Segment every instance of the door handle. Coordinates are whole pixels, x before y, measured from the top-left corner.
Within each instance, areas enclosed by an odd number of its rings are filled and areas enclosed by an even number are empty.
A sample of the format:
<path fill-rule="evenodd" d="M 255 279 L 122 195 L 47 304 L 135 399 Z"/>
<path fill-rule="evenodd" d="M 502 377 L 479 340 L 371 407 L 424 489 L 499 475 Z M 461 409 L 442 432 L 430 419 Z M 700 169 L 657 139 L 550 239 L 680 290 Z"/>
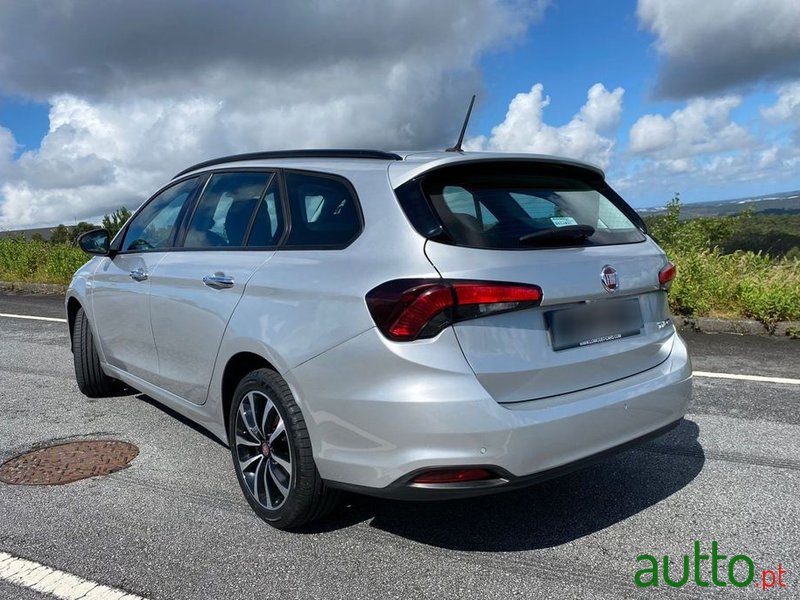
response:
<path fill-rule="evenodd" d="M 220 274 L 216 274 L 212 275 L 206 276 L 202 280 L 205 285 L 214 289 L 224 289 L 233 287 L 234 283 L 234 278 Z"/>
<path fill-rule="evenodd" d="M 141 282 L 147 280 L 150 275 L 141 269 L 137 269 L 130 272 L 129 275 L 133 280 Z"/>

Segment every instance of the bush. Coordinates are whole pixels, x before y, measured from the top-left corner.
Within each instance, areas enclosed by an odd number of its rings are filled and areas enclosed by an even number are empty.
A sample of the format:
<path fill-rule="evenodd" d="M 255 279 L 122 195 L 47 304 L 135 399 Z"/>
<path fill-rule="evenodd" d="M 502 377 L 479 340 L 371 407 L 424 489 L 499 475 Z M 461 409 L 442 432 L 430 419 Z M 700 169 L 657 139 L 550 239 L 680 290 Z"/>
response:
<path fill-rule="evenodd" d="M 800 262 L 795 261 L 795 265 L 780 265 L 775 268 L 763 278 L 753 278 L 749 277 L 743 281 L 740 287 L 740 295 L 744 313 L 762 322 L 768 328 L 770 332 L 774 332 L 777 322 L 785 320 L 800 320 Z"/>
<path fill-rule="evenodd" d="M 686 221 L 680 221 L 680 199 L 676 196 L 668 205 L 666 214 L 648 218 L 650 232 L 677 266 L 677 275 L 670 293 L 670 306 L 676 314 L 695 316 L 750 317 L 759 320 L 772 332 L 779 320 L 800 320 L 800 262 L 792 252 L 781 258 L 758 251 L 737 251 L 725 254 L 720 246 L 745 229 L 752 228 L 751 215 L 745 214 L 733 217 L 703 217 Z"/>
<path fill-rule="evenodd" d="M 22 234 L 15 237 L 0 238 L 0 280 L 24 282 L 68 284 L 76 270 L 88 260 L 88 256 L 76 247 L 78 237 L 83 233 L 98 228 L 93 224 L 82 221 L 73 226 L 59 225 L 53 229 L 50 241 L 45 241 L 40 234 L 36 233 L 27 242 Z M 125 207 L 121 208 L 103 217 L 103 226 L 111 231 L 112 238 L 132 214 Z"/>
<path fill-rule="evenodd" d="M 55 244 L 37 240 L 26 241 L 22 236 L 8 238 L 0 238 L 0 280 L 47 283 L 68 284 L 73 274 L 89 258 L 81 250 L 67 243 Z"/>
<path fill-rule="evenodd" d="M 132 213 L 125 207 L 121 207 L 114 212 L 104 216 L 102 222 L 103 227 L 109 230 L 111 238 L 113 238 L 131 216 Z"/>

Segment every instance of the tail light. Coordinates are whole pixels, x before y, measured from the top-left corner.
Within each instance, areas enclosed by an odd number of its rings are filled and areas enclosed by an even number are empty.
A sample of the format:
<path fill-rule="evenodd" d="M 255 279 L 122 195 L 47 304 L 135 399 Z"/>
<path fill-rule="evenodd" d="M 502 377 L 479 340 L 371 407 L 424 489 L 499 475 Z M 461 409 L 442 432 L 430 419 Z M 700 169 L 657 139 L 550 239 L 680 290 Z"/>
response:
<path fill-rule="evenodd" d="M 376 324 L 383 334 L 392 340 L 405 341 L 433 337 L 446 327 L 455 322 L 540 305 L 542 298 L 542 292 L 539 286 L 512 283 L 431 279 L 402 279 L 387 282 L 371 290 L 366 296 L 367 305 Z"/>
<path fill-rule="evenodd" d="M 659 283 L 663 288 L 668 289 L 670 284 L 674 279 L 676 275 L 676 267 L 673 262 L 668 262 L 666 266 L 659 271 L 658 276 Z"/>

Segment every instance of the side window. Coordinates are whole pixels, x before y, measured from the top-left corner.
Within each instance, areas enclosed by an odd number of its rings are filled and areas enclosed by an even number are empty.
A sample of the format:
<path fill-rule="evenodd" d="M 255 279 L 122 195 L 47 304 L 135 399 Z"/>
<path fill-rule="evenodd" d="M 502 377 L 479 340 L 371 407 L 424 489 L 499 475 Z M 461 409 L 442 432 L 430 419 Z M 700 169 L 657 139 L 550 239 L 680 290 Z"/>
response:
<path fill-rule="evenodd" d="M 121 251 L 137 251 L 158 250 L 172 246 L 175 233 L 180 222 L 188 200 L 194 192 L 198 182 L 198 178 L 192 178 L 177 184 L 165 190 L 153 199 L 137 214 L 128 227 L 121 247 Z"/>
<path fill-rule="evenodd" d="M 191 248 L 225 247 L 242 247 L 252 219 L 263 193 L 273 174 L 262 172 L 218 173 L 212 176 L 202 195 L 192 216 L 184 243 L 184 247 Z"/>
<path fill-rule="evenodd" d="M 286 182 L 292 216 L 292 227 L 286 246 L 327 246 L 347 244 L 357 236 L 361 228 L 361 224 L 356 200 L 349 186 L 340 179 L 303 173 L 286 172 Z"/>
<path fill-rule="evenodd" d="M 280 187 L 277 176 L 273 178 L 260 204 L 253 223 L 247 243 L 248 246 L 265 247 L 277 245 L 284 231 L 283 211 L 279 191 Z"/>

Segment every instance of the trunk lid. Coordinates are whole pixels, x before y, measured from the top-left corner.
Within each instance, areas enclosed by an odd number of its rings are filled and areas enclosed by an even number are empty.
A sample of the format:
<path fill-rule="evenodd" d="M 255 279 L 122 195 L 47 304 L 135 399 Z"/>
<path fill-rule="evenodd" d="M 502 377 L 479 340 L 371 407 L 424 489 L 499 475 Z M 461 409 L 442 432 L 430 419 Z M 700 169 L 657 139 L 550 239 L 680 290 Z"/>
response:
<path fill-rule="evenodd" d="M 543 300 L 540 306 L 456 323 L 454 328 L 465 357 L 483 385 L 499 403 L 525 401 L 563 394 L 604 384 L 653 368 L 665 360 L 671 352 L 674 329 L 669 319 L 665 292 L 659 285 L 658 272 L 668 262 L 659 247 L 648 239 L 639 243 L 599 246 L 525 250 L 502 250 L 462 247 L 429 241 L 424 248 L 429 260 L 445 279 L 487 280 L 534 284 L 542 287 Z M 618 287 L 609 292 L 603 284 L 603 270 L 609 266 L 616 270 Z"/>

